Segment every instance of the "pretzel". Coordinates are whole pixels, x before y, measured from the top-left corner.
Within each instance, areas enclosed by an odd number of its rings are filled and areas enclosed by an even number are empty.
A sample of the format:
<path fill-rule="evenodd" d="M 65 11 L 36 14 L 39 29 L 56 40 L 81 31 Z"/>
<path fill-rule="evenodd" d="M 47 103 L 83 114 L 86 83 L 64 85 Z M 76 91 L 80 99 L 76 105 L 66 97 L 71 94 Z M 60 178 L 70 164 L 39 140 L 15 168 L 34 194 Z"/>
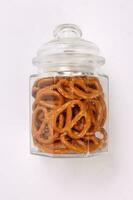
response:
<path fill-rule="evenodd" d="M 99 83 L 96 78 L 94 80 L 94 77 L 91 81 L 91 78 L 86 79 L 88 81 L 84 81 L 86 80 L 81 78 L 72 78 L 71 85 L 72 90 L 74 94 L 81 98 L 88 99 L 96 98 L 97 97 L 101 95 L 102 91 L 100 86 Z"/>
<path fill-rule="evenodd" d="M 49 144 L 53 143 L 56 138 L 58 137 L 58 133 L 53 132 L 52 124 L 50 122 L 49 116 L 45 108 L 46 107 L 37 107 L 34 112 L 33 115 L 32 126 L 32 130 L 35 141 L 36 140 L 40 143 L 45 144 Z M 39 114 L 41 113 L 42 114 L 41 116 L 41 120 Z M 41 126 L 39 122 L 39 120 L 41 122 Z"/>
<path fill-rule="evenodd" d="M 58 137 L 58 133 L 54 132 L 50 124 L 45 119 L 42 123 L 42 124 L 40 128 L 36 133 L 34 136 L 34 137 L 39 143 L 44 144 L 53 144 L 54 140 Z"/>
<path fill-rule="evenodd" d="M 39 122 L 39 117 L 38 117 L 41 112 L 43 116 L 45 119 L 45 115 L 47 115 L 47 109 L 46 111 L 45 107 L 37 107 L 34 111 L 32 117 L 32 130 L 33 134 L 38 131 L 41 125 Z"/>
<path fill-rule="evenodd" d="M 60 154 L 83 153 L 83 154 L 95 152 L 103 149 L 106 144 L 107 138 L 107 131 L 103 128 L 107 117 L 107 110 L 106 103 L 104 99 L 104 95 L 102 87 L 98 78 L 93 76 L 76 76 L 74 77 L 70 77 L 42 78 L 37 80 L 33 85 L 32 92 L 34 99 L 32 107 L 33 112 L 32 117 L 32 131 L 33 141 L 40 151 L 43 152 L 53 154 Z M 98 132 L 101 135 L 98 138 Z"/>
<path fill-rule="evenodd" d="M 90 126 L 90 116 L 89 114 L 84 111 L 86 110 L 82 111 L 79 113 L 77 115 L 71 122 L 69 126 L 70 127 L 66 127 L 66 130 L 65 130 L 70 137 L 74 139 L 78 139 L 83 137 L 86 133 Z M 84 124 L 83 129 L 79 132 L 76 130 L 74 130 L 72 129 L 76 123 L 77 122 L 83 117 L 85 120 L 85 126 Z"/>
<path fill-rule="evenodd" d="M 47 108 L 54 109 L 60 106 L 64 103 L 64 99 L 61 94 L 60 94 L 56 91 L 55 91 L 50 88 L 43 88 L 45 89 L 41 89 L 37 94 L 36 99 L 34 104 L 38 104 Z"/>
<path fill-rule="evenodd" d="M 82 108 L 83 110 L 83 106 L 82 102 L 81 102 L 78 100 L 72 100 L 74 101 L 69 101 L 63 105 L 57 110 L 55 112 L 53 116 L 53 121 L 54 127 L 53 127 L 56 131 L 60 132 L 64 132 L 66 130 L 70 123 L 72 119 L 72 107 L 75 107 L 73 106 L 78 105 L 81 112 Z M 66 117 L 65 123 L 62 123 L 63 126 L 61 127 L 59 127 L 57 123 L 58 119 L 58 118 L 61 114 L 63 119 L 64 114 L 65 115 L 66 115 L 65 119 Z"/>
<path fill-rule="evenodd" d="M 77 100 L 73 100 L 71 101 L 66 103 L 60 108 L 59 108 L 53 116 L 53 120 L 54 128 L 55 130 L 62 133 L 66 131 L 71 138 L 73 138 L 77 139 L 83 137 L 83 135 L 85 135 L 90 125 L 90 117 L 88 113 L 85 110 L 84 104 L 81 101 Z M 82 118 L 84 118 L 86 122 L 84 127 L 82 128 L 84 129 L 80 132 L 78 132 L 71 129 L 75 126 L 74 125 Z M 57 124 L 57 120 L 61 113 L 62 114 L 64 111 L 66 111 L 66 121 L 64 125 L 64 127 L 59 127 Z M 73 117 L 72 114 L 72 107 L 73 109 L 75 105 L 78 105 L 80 110 L 77 115 Z"/>
<path fill-rule="evenodd" d="M 44 152 L 52 154 L 65 154 L 71 151 L 64 145 L 63 144 L 62 142 L 55 143 L 47 145 L 41 144 L 40 145 L 37 141 L 36 145 L 36 147 L 37 145 L 41 152 Z"/>
<path fill-rule="evenodd" d="M 83 78 L 86 83 L 86 86 L 90 88 L 89 89 L 91 88 L 95 90 L 99 91 L 99 94 L 100 92 L 102 96 L 103 94 L 103 89 L 98 78 L 96 77 L 95 77 L 91 76 L 93 77 L 89 76 L 90 77 L 86 76 L 84 77 Z"/>
<path fill-rule="evenodd" d="M 43 78 L 39 79 L 36 81 L 35 82 L 32 89 L 32 96 L 35 97 L 36 97 L 36 96 L 38 92 L 41 88 L 46 88 L 50 86 L 53 86 L 56 82 L 57 84 L 58 79 L 56 78 L 50 77 L 48 78 Z"/>
<path fill-rule="evenodd" d="M 79 153 L 83 153 L 85 150 L 85 148 L 84 143 L 83 143 L 79 140 L 75 140 L 74 142 L 72 141 L 73 142 L 69 141 L 69 138 L 66 133 L 64 135 L 63 133 L 60 137 L 62 143 L 69 149 L 75 152 Z"/>
<path fill-rule="evenodd" d="M 59 93 L 63 94 L 61 95 L 69 99 L 75 99 L 78 97 L 74 94 L 73 90 L 70 85 L 70 81 L 66 79 L 61 79 L 57 84 L 57 89 L 59 92 Z"/>

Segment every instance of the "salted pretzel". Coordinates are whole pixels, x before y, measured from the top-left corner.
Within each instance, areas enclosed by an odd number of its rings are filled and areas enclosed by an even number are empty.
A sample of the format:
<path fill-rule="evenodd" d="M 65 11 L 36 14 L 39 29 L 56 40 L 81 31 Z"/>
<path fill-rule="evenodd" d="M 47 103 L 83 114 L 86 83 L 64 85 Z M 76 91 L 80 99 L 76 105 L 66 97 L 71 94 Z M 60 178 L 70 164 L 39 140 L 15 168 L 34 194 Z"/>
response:
<path fill-rule="evenodd" d="M 40 150 L 42 152 L 53 154 L 65 154 L 70 152 L 70 148 L 69 150 L 61 141 L 58 142 L 51 144 L 44 145 L 46 144 L 41 144 L 37 142 L 36 145 Z"/>
<path fill-rule="evenodd" d="M 65 130 L 70 137 L 74 139 L 78 139 L 83 137 L 86 133 L 90 126 L 90 117 L 89 113 L 88 113 L 84 110 L 80 112 L 73 118 L 68 127 L 66 127 L 66 130 Z M 83 126 L 83 128 L 80 132 L 75 129 L 74 131 L 73 129 L 75 124 L 81 119 L 84 118 L 85 122 Z"/>
<path fill-rule="evenodd" d="M 61 141 L 66 147 L 72 151 L 79 153 L 83 153 L 86 149 L 86 147 L 82 141 L 80 140 L 75 140 L 73 141 L 72 139 L 72 142 L 66 133 L 64 135 L 63 133 L 60 137 Z"/>
<path fill-rule="evenodd" d="M 74 94 L 73 89 L 71 86 L 70 82 L 71 81 L 63 78 L 57 83 L 57 91 L 58 89 L 59 93 L 63 94 L 61 95 L 65 97 L 65 98 L 72 99 L 77 99 L 77 96 Z"/>
<path fill-rule="evenodd" d="M 84 104 L 81 101 L 77 100 L 73 100 L 66 103 L 60 108 L 59 108 L 53 116 L 53 120 L 54 128 L 55 130 L 61 133 L 66 132 L 67 132 L 70 137 L 73 138 L 77 139 L 83 137 L 86 133 L 88 129 L 90 126 L 90 119 L 89 112 L 88 114 L 85 110 Z M 75 131 L 77 130 L 72 130 L 72 129 L 74 126 L 81 118 L 83 118 L 85 119 L 85 123 L 82 131 L 81 132 Z M 58 119 L 58 116 L 59 118 L 61 113 L 63 119 L 63 112 L 66 116 L 65 117 L 65 123 L 63 127 L 59 127 L 57 123 Z M 79 107 L 79 111 L 74 117 L 73 115 L 72 108 L 73 110 L 74 106 L 78 106 Z"/>
<path fill-rule="evenodd" d="M 35 82 L 32 88 L 32 96 L 35 97 L 36 97 L 37 94 L 40 89 L 49 87 L 50 85 L 50 87 L 55 85 L 57 83 L 58 79 L 53 77 L 48 77 L 50 78 L 43 78 L 39 79 L 36 81 Z"/>
<path fill-rule="evenodd" d="M 88 89 L 93 89 L 99 91 L 99 94 L 100 92 L 103 96 L 103 89 L 98 78 L 96 77 L 90 76 L 87 76 L 83 77 L 83 78 Z"/>
<path fill-rule="evenodd" d="M 92 80 L 92 78 L 84 79 L 80 77 L 81 78 L 74 78 L 76 77 L 72 78 L 70 85 L 74 94 L 80 98 L 85 99 L 90 99 L 95 98 L 101 95 L 102 94 L 102 90 L 100 86 L 99 81 L 98 82 L 97 78 L 93 78 Z"/>
<path fill-rule="evenodd" d="M 32 89 L 32 93 L 34 100 L 32 107 L 33 111 L 32 118 L 32 134 L 34 143 L 38 148 L 42 152 L 54 154 L 60 154 L 83 153 L 89 153 L 97 151 L 104 148 L 106 144 L 107 138 L 107 131 L 103 128 L 107 117 L 107 109 L 106 104 L 104 99 L 104 95 L 102 87 L 98 78 L 93 76 L 76 76 L 74 77 L 70 77 L 42 78 L 37 80 L 34 84 Z M 99 138 L 98 133 L 100 136 Z"/>
<path fill-rule="evenodd" d="M 60 132 L 64 132 L 69 125 L 72 119 L 72 108 L 74 108 L 74 106 L 78 105 L 80 112 L 83 108 L 83 106 L 82 102 L 81 102 L 78 100 L 72 100 L 74 101 L 69 101 L 67 102 L 55 111 L 54 115 L 53 116 L 53 123 L 54 127 L 53 127 L 56 131 Z M 65 122 L 61 124 L 63 125 L 61 126 L 59 126 L 58 123 L 60 115 L 62 116 L 62 120 Z"/>
<path fill-rule="evenodd" d="M 33 114 L 32 121 L 32 130 L 33 136 L 35 140 L 42 144 L 52 144 L 56 138 L 57 138 L 59 134 L 58 133 L 53 131 L 53 128 L 51 123 L 50 122 L 50 117 L 48 112 L 47 111 L 45 107 L 37 107 L 34 112 Z M 40 116 L 41 114 L 41 118 Z"/>
<path fill-rule="evenodd" d="M 55 141 L 59 134 L 56 132 L 54 132 L 51 126 L 51 124 L 49 124 L 49 121 L 45 120 L 42 122 L 42 124 L 40 128 L 34 135 L 34 137 L 39 143 L 44 144 L 53 144 L 54 140 Z"/>
<path fill-rule="evenodd" d="M 97 138 L 96 135 L 92 135 L 84 137 L 83 140 L 79 139 L 77 140 L 73 140 L 71 141 L 67 134 L 62 134 L 60 137 L 63 144 L 65 145 L 71 150 L 78 153 L 85 153 L 90 152 L 88 153 L 96 151 L 98 149 L 102 148 L 103 146 L 106 142 L 107 138 L 107 134 L 105 130 L 105 128 L 104 130 L 103 128 L 99 130 L 100 134 L 101 132 L 102 138 Z"/>
<path fill-rule="evenodd" d="M 42 89 L 37 93 L 35 103 L 33 104 L 38 104 L 47 108 L 54 109 L 60 106 L 64 103 L 64 99 L 62 95 L 56 91 L 51 89 L 52 88 L 45 88 L 43 89 Z"/>
<path fill-rule="evenodd" d="M 47 111 L 45 107 L 37 107 L 34 111 L 32 115 L 32 132 L 33 134 L 37 132 L 39 129 L 41 125 L 40 118 L 39 117 L 40 113 L 43 117 L 44 119 L 47 115 Z"/>

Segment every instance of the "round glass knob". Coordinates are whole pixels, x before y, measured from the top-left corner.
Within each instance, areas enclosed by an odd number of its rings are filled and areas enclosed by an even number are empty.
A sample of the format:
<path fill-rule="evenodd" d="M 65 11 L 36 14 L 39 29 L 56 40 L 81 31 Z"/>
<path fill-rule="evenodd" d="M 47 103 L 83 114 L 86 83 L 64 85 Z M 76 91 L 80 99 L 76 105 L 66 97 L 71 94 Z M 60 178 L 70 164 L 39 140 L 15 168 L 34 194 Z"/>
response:
<path fill-rule="evenodd" d="M 76 38 L 74 37 L 78 38 L 82 36 L 82 32 L 79 27 L 73 24 L 64 24 L 57 26 L 54 31 L 53 34 L 55 38 Z"/>

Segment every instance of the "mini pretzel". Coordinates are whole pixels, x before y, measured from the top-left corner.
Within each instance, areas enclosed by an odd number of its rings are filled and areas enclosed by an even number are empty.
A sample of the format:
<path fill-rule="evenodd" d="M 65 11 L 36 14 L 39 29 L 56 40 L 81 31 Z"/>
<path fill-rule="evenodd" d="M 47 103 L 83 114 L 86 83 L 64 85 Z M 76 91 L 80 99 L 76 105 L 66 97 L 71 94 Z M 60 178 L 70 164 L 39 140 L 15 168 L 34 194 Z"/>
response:
<path fill-rule="evenodd" d="M 63 96 L 56 91 L 52 90 L 48 88 L 43 88 L 45 89 L 41 89 L 37 94 L 35 103 L 45 107 L 47 108 L 54 109 L 60 106 L 64 103 L 64 99 Z"/>
<path fill-rule="evenodd" d="M 42 113 L 44 119 L 46 115 L 47 117 L 47 111 L 45 107 L 37 107 L 34 111 L 34 112 L 32 116 L 32 130 L 33 134 L 37 132 L 39 129 L 41 125 L 39 122 L 39 114 Z"/>
<path fill-rule="evenodd" d="M 52 144 L 57 137 L 58 137 L 58 133 L 55 133 L 52 128 L 51 123 L 50 125 L 48 120 L 48 123 L 46 119 L 44 119 L 39 130 L 34 134 L 34 138 L 40 143 L 43 144 Z"/>
<path fill-rule="evenodd" d="M 95 98 L 101 95 L 101 91 L 102 92 L 98 82 L 97 79 L 93 79 L 93 83 L 92 80 L 88 79 L 87 80 L 86 82 L 85 80 L 81 78 L 77 79 L 78 78 L 73 78 L 71 82 L 71 87 L 74 94 L 81 98 L 86 99 L 90 99 Z"/>
<path fill-rule="evenodd" d="M 72 142 L 68 140 L 71 139 L 67 136 L 66 132 L 64 135 L 63 133 L 60 137 L 62 143 L 69 149 L 75 152 L 79 153 L 83 153 L 85 151 L 85 147 L 83 142 L 82 144 L 80 140 L 76 140 L 73 142 L 72 140 Z"/>
<path fill-rule="evenodd" d="M 86 83 L 86 85 L 88 88 L 89 90 L 91 88 L 100 92 L 102 96 L 103 94 L 103 89 L 98 78 L 96 77 L 91 77 L 85 76 L 84 79 Z"/>
<path fill-rule="evenodd" d="M 73 116 L 72 115 L 72 107 L 73 109 L 75 105 L 78 105 L 79 106 L 79 110 L 82 111 L 84 108 L 84 106 L 82 102 L 78 100 L 71 100 L 73 101 L 69 101 L 62 106 L 58 109 L 55 112 L 53 116 L 53 121 L 54 129 L 59 132 L 63 132 L 67 130 L 67 127 L 69 127 Z M 66 115 L 65 119 L 66 117 L 65 123 L 63 127 L 59 127 L 57 123 L 58 119 L 59 116 L 62 115 L 62 118 L 64 113 Z"/>
<path fill-rule="evenodd" d="M 57 142 L 59 143 L 55 143 L 47 145 L 36 143 L 36 144 L 41 151 L 44 152 L 52 154 L 65 154 L 70 152 L 70 151 L 65 145 L 64 146 L 62 142 Z"/>
<path fill-rule="evenodd" d="M 54 128 L 57 132 L 64 133 L 62 132 L 67 132 L 67 133 L 71 138 L 78 139 L 84 136 L 89 128 L 90 126 L 90 117 L 89 112 L 88 114 L 85 110 L 84 104 L 80 101 L 78 100 L 74 100 L 69 102 L 68 102 L 62 106 L 62 107 L 57 110 L 53 117 L 53 120 Z M 77 122 L 81 119 L 83 119 L 83 117 L 85 121 L 83 126 L 82 131 L 81 129 L 79 133 L 76 129 L 74 131 L 73 129 Z M 59 126 L 57 125 L 58 117 L 60 117 L 60 113 L 63 121 L 64 122 L 63 115 L 64 110 L 66 112 L 66 116 L 65 125 L 64 123 L 62 123 L 62 125 L 64 124 L 64 128 L 63 126 Z M 77 105 L 78 105 L 80 110 L 73 118 L 73 114 L 72 110 L 76 104 Z"/>
<path fill-rule="evenodd" d="M 51 86 L 57 83 L 58 79 L 57 78 L 53 78 L 52 77 L 48 78 L 43 78 L 39 79 L 36 81 L 35 82 L 32 89 L 32 96 L 35 97 L 36 97 L 37 94 L 40 89 L 45 88 L 49 86 Z"/>
<path fill-rule="evenodd" d="M 68 128 L 67 126 L 65 130 L 69 136 L 74 139 L 78 139 L 83 137 L 86 133 L 90 126 L 90 117 L 89 113 L 88 113 L 84 110 L 79 113 L 77 115 L 70 123 Z M 72 129 L 76 123 L 77 122 L 82 118 L 86 119 L 85 120 L 85 125 L 84 125 L 82 130 L 79 132 L 75 130 Z"/>
<path fill-rule="evenodd" d="M 72 88 L 70 86 L 70 82 L 66 79 L 61 79 L 57 84 L 57 90 L 65 97 L 69 99 L 76 99 L 77 97 L 74 93 Z"/>
<path fill-rule="evenodd" d="M 48 122 L 51 120 L 49 120 L 49 116 L 45 108 L 43 107 L 37 107 L 34 112 L 33 114 L 32 121 L 32 130 L 34 139 L 38 141 L 40 143 L 45 144 L 49 144 L 53 143 L 56 138 L 58 137 L 58 133 L 53 132 L 52 124 Z M 40 117 L 40 113 L 41 115 L 41 120 Z"/>

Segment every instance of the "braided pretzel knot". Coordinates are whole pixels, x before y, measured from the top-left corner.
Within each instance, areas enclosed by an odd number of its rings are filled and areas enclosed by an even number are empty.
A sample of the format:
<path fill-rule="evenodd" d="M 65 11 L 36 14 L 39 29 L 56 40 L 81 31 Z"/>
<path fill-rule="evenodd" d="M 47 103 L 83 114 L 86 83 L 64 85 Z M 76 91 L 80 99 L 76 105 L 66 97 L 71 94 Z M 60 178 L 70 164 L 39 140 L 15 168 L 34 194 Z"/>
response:
<path fill-rule="evenodd" d="M 106 145 L 107 135 L 106 131 L 103 127 L 105 123 L 107 115 L 107 111 L 102 87 L 98 78 L 96 77 L 80 76 L 75 77 L 67 77 L 45 78 L 40 79 L 35 82 L 32 90 L 32 94 L 35 99 L 33 103 L 32 128 L 32 132 L 34 144 L 38 147 L 40 151 L 48 153 L 58 154 L 73 153 L 82 153 L 93 152 L 103 148 Z M 96 134 L 99 132 L 103 138 L 98 138 Z"/>

